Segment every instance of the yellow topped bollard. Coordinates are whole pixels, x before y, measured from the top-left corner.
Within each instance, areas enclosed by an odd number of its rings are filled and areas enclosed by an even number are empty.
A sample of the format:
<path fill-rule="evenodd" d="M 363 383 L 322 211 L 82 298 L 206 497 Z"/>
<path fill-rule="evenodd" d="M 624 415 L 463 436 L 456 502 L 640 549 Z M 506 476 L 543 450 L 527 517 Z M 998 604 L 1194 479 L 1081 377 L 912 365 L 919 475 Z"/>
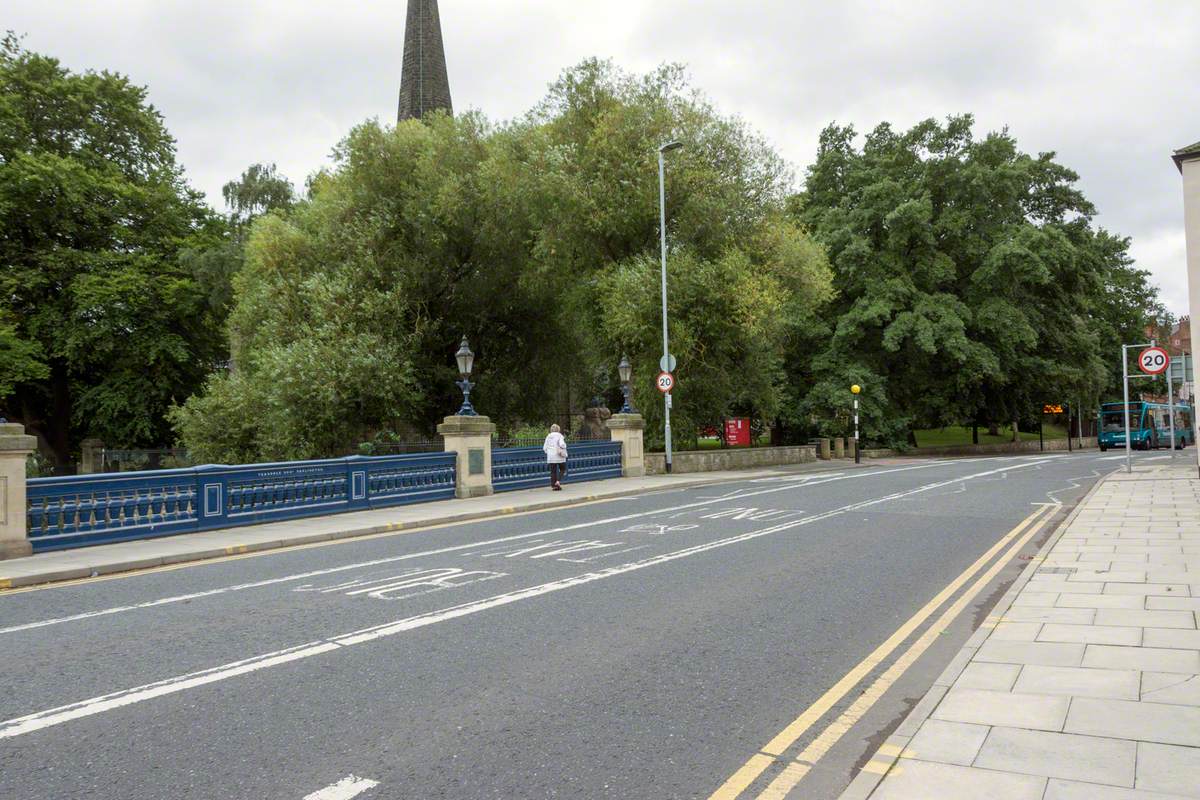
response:
<path fill-rule="evenodd" d="M 853 395 L 854 421 L 854 455 L 856 464 L 861 463 L 859 434 L 858 396 L 861 392 L 861 385 L 855 384 L 849 388 Z"/>

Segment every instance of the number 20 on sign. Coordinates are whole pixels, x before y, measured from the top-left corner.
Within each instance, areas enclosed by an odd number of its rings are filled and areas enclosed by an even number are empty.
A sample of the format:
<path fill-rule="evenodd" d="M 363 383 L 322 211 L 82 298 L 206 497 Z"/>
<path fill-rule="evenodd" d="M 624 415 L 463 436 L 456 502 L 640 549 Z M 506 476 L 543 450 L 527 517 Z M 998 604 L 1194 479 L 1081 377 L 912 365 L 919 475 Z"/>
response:
<path fill-rule="evenodd" d="M 1140 370 L 1147 374 L 1155 375 L 1160 374 L 1166 371 L 1170 362 L 1169 356 L 1165 350 L 1159 347 L 1150 347 L 1140 352 L 1138 358 L 1138 365 Z"/>
<path fill-rule="evenodd" d="M 675 385 L 675 380 L 672 374 L 664 371 L 659 374 L 656 380 L 656 386 L 660 392 L 667 394 L 671 392 Z"/>

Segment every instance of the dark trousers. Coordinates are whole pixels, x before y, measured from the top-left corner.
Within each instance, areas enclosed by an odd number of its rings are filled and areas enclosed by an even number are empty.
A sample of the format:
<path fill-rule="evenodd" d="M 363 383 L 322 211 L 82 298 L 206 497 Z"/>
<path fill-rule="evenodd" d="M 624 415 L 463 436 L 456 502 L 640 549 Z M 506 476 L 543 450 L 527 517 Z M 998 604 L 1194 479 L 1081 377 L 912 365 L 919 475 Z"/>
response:
<path fill-rule="evenodd" d="M 550 463 L 550 485 L 553 486 L 557 485 L 566 474 L 566 467 L 565 463 Z"/>

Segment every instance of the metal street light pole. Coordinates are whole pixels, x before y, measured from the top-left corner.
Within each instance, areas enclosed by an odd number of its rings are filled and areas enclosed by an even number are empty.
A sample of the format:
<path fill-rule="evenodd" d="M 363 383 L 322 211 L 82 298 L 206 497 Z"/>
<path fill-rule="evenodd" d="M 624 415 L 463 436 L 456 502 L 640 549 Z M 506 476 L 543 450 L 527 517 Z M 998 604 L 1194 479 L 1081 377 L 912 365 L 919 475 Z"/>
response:
<path fill-rule="evenodd" d="M 668 318 L 667 309 L 667 278 L 666 274 L 667 260 L 665 201 L 665 153 L 683 147 L 680 141 L 671 141 L 660 146 L 658 150 L 660 217 L 661 267 L 662 330 L 663 342 L 663 359 L 666 364 L 669 360 Z M 672 439 L 670 422 L 671 400 L 671 392 L 665 392 L 664 398 L 665 467 L 668 474 L 672 471 Z"/>

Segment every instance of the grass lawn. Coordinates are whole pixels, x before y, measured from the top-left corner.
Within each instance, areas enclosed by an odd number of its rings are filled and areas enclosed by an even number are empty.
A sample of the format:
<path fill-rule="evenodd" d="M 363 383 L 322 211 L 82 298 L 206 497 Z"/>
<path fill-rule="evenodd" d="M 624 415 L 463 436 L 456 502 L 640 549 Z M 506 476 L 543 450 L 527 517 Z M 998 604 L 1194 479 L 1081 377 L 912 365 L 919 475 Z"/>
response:
<path fill-rule="evenodd" d="M 953 426 L 939 429 L 916 430 L 915 435 L 919 447 L 966 445 L 972 444 L 972 428 Z M 979 437 L 979 444 L 1007 443 L 1011 441 L 1011 426 L 1001 426 L 999 436 L 988 436 L 986 428 L 980 428 Z M 1044 435 L 1046 440 L 1066 438 L 1066 430 L 1064 426 L 1045 424 Z M 1038 441 L 1039 433 L 1035 430 L 1031 432 L 1021 431 L 1019 435 L 1021 440 L 1030 441 Z"/>

